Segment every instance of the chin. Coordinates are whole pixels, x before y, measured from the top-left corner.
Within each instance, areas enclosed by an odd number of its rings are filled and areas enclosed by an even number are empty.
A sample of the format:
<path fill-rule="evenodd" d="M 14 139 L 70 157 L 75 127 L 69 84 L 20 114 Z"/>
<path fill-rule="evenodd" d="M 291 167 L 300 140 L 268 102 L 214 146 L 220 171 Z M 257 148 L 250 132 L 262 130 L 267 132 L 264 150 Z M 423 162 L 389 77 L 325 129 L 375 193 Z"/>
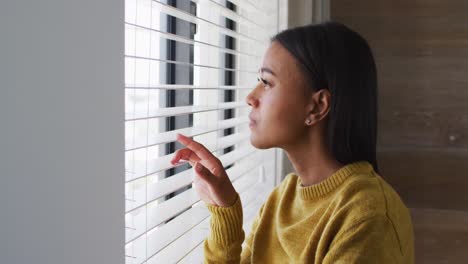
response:
<path fill-rule="evenodd" d="M 276 147 L 272 145 L 258 137 L 255 132 L 251 132 L 250 139 L 250 141 L 251 145 L 258 149 L 269 149 L 274 147 Z"/>

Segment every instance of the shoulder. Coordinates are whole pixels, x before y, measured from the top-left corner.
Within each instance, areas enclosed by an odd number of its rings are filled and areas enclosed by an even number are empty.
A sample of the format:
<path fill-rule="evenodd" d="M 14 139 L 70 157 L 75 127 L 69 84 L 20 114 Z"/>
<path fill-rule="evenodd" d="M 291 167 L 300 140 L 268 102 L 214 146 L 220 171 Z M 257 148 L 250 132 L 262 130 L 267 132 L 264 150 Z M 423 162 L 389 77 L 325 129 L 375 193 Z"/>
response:
<path fill-rule="evenodd" d="M 374 171 L 368 174 L 357 174 L 353 175 L 343 183 L 334 195 L 332 204 L 334 205 L 333 212 L 333 216 L 335 223 L 347 229 L 360 223 L 367 223 L 373 225 L 377 225 L 377 223 L 386 223 L 391 232 L 395 234 L 400 243 L 402 251 L 412 243 L 413 229 L 410 211 L 404 203 L 398 193 L 379 175 Z"/>
<path fill-rule="evenodd" d="M 361 173 L 352 175 L 345 181 L 342 184 L 335 193 L 335 199 L 338 205 L 345 207 L 351 206 L 354 208 L 360 208 L 370 214 L 379 214 L 384 213 L 385 207 L 383 207 L 385 198 L 382 192 L 378 181 L 374 174 L 370 173 Z"/>
<path fill-rule="evenodd" d="M 289 188 L 290 186 L 294 186 L 297 176 L 293 173 L 295 172 L 290 172 L 284 177 L 280 184 L 279 184 L 273 189 L 279 194 L 283 193 L 285 189 Z"/>
<path fill-rule="evenodd" d="M 380 215 L 388 215 L 393 210 L 407 210 L 407 208 L 396 191 L 379 175 L 373 171 L 369 173 L 361 173 L 352 175 L 335 191 L 333 199 L 335 204 L 343 210 L 348 210 L 359 214 L 360 217 L 367 218 Z"/>
<path fill-rule="evenodd" d="M 295 184 L 295 178 L 293 177 L 296 177 L 293 172 L 287 174 L 279 184 L 274 187 L 268 196 L 265 203 L 268 204 L 277 204 L 285 192 L 289 189 L 294 188 Z"/>

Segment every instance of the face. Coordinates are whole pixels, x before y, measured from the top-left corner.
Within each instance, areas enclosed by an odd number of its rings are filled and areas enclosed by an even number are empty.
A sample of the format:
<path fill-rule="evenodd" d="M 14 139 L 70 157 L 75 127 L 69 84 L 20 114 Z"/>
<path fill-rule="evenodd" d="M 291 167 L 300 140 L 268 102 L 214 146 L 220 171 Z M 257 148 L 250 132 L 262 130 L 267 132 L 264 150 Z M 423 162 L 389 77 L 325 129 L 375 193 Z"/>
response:
<path fill-rule="evenodd" d="M 282 45 L 275 41 L 273 41 L 268 48 L 265 53 L 259 75 L 266 83 L 260 80 L 252 92 L 246 98 L 246 102 L 252 107 L 250 117 L 254 120 L 255 124 L 250 126 L 251 132 L 251 143 L 255 148 L 264 149 L 275 147 L 284 147 L 301 141 L 305 135 L 307 128 L 305 121 L 307 117 L 307 106 L 308 102 L 304 95 L 304 90 L 308 85 L 293 57 Z"/>

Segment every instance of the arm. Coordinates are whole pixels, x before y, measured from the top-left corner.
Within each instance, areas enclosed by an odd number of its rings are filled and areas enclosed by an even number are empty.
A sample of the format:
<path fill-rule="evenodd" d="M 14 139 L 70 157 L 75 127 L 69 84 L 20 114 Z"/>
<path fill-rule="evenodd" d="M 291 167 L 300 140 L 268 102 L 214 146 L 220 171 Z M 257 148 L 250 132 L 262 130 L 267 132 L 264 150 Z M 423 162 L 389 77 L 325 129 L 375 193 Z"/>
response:
<path fill-rule="evenodd" d="M 246 244 L 244 249 L 241 254 L 241 263 L 243 264 L 247 264 L 251 263 L 251 259 L 252 247 L 253 239 L 255 235 L 262 215 L 263 209 L 265 204 L 263 204 L 260 208 L 252 223 L 251 230 L 249 234 L 246 239 Z"/>
<path fill-rule="evenodd" d="M 325 257 L 322 264 L 341 263 L 401 263 L 402 259 L 400 244 L 392 223 L 386 216 L 374 216 L 360 221 L 343 231 L 339 231 L 333 240 Z"/>
<path fill-rule="evenodd" d="M 250 263 L 252 241 L 256 230 L 263 207 L 263 205 L 253 222 L 250 234 L 249 235 L 246 240 L 246 246 L 242 252 L 242 246 L 245 236 L 243 229 L 243 214 L 241 200 L 238 194 L 236 201 L 232 206 L 226 207 L 220 207 L 208 204 L 206 204 L 211 213 L 210 232 L 207 238 L 204 242 L 204 264 L 217 263 Z"/>

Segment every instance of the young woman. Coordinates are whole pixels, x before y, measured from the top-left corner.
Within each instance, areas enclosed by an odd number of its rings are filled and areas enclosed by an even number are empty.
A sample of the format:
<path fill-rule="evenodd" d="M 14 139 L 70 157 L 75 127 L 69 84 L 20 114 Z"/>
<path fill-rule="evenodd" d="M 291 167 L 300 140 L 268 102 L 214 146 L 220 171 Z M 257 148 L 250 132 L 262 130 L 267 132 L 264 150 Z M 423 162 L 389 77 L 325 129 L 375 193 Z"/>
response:
<path fill-rule="evenodd" d="M 247 96 L 246 101 L 251 107 L 251 144 L 258 149 L 283 148 L 297 172 L 288 174 L 279 186 L 275 188 L 261 207 L 253 223 L 244 247 L 243 214 L 241 200 L 225 172 L 222 163 L 201 144 L 179 134 L 177 138 L 186 148 L 178 150 L 171 162 L 175 163 L 181 159 L 189 160 L 195 168 L 194 186 L 211 213 L 210 234 L 204 242 L 204 263 L 414 263 L 414 238 L 410 212 L 394 189 L 379 175 L 376 157 L 377 115 L 377 85 L 376 68 L 371 51 L 367 43 L 360 35 L 343 25 L 335 22 L 328 22 L 320 24 L 303 26 L 283 31 L 274 36 L 263 58 L 259 82 L 252 92 Z"/>

